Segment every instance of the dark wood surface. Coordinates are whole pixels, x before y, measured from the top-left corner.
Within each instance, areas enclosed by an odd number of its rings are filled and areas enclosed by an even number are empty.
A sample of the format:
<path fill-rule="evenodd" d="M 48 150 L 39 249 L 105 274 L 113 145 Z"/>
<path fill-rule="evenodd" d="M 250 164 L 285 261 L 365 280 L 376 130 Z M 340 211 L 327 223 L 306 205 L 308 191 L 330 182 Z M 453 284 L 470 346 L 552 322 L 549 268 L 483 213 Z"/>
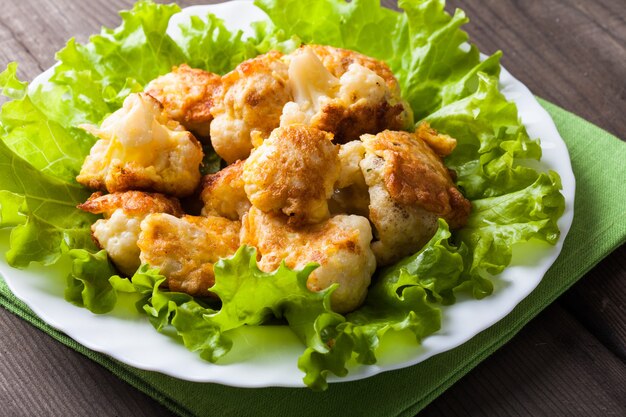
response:
<path fill-rule="evenodd" d="M 624 416 L 626 410 L 626 248 L 622 246 L 587 274 L 571 289 L 530 323 L 509 343 L 477 367 L 426 408 L 420 416 L 445 416 L 541 416 Z M 593 122 L 626 140 L 626 6 L 623 0 L 561 0 L 531 1 L 509 0 L 449 0 L 448 8 L 462 7 L 473 21 L 465 28 L 482 51 L 489 53 L 499 49 L 504 51 L 503 65 L 535 93 Z M 0 416 L 170 416 L 170 412 L 94 363 L 0 308 Z M 11 61 L 20 61 L 20 76 L 29 80 L 54 63 L 54 53 L 72 36 L 83 42 L 102 25 L 114 26 L 120 23 L 116 11 L 131 6 L 132 0 L 83 0 L 10 0 L 2 3 L 0 19 L 0 67 Z M 183 5 L 208 3 L 201 0 L 179 2 Z"/>

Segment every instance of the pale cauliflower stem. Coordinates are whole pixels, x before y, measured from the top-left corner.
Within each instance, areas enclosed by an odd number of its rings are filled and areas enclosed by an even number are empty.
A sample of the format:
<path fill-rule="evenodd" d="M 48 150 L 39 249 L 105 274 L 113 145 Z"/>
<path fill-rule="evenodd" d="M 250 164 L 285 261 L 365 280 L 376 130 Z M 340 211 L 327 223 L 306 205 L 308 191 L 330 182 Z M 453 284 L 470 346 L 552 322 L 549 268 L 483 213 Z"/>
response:
<path fill-rule="evenodd" d="M 149 83 L 144 91 L 160 101 L 169 117 L 179 122 L 188 130 L 194 133 L 200 138 L 209 138 L 210 124 L 213 118 L 211 111 L 214 101 L 214 96 L 221 84 L 221 76 L 199 69 L 192 68 L 185 64 L 173 68 L 171 72 L 157 78 Z"/>
<path fill-rule="evenodd" d="M 386 129 L 400 130 L 410 128 L 413 122 L 412 112 L 408 104 L 401 99 L 399 87 L 387 65 L 382 62 L 355 52 L 331 47 L 315 45 L 302 47 L 284 58 L 289 64 L 289 84 L 294 100 L 285 105 L 281 119 L 281 126 L 299 123 L 307 124 L 325 131 L 335 133 L 336 141 L 343 143 L 357 139 L 363 133 L 376 133 Z"/>
<path fill-rule="evenodd" d="M 190 132 L 184 130 L 183 126 L 169 118 L 158 101 L 146 93 L 131 94 L 125 99 L 123 107 L 106 118 L 99 127 L 88 125 L 82 127 L 99 138 L 92 148 L 84 163 L 77 178 L 78 182 L 93 189 L 106 190 L 110 192 L 125 191 L 130 189 L 155 191 L 179 197 L 190 195 L 198 186 L 201 175 L 199 169 L 203 156 L 201 145 Z"/>
<path fill-rule="evenodd" d="M 215 279 L 213 266 L 221 258 L 232 256 L 239 246 L 240 222 L 213 216 L 204 217 L 190 216 L 186 215 L 180 218 L 164 213 L 148 215 L 141 223 L 141 230 L 137 244 L 140 249 L 140 261 L 158 269 L 166 278 L 166 285 L 172 291 L 178 291 L 197 296 L 216 296 L 208 290 L 214 285 Z"/>
<path fill-rule="evenodd" d="M 231 220 L 240 220 L 249 209 L 251 205 L 245 192 L 243 177 L 243 167 L 244 161 L 240 160 L 215 173 L 205 176 L 202 180 L 202 190 L 200 196 L 203 203 L 202 214 L 204 216 L 214 215 L 227 218 Z"/>
<path fill-rule="evenodd" d="M 370 248 L 372 234 L 369 222 L 366 218 L 352 215 L 337 215 L 321 223 L 301 228 L 295 228 L 287 223 L 283 217 L 269 213 L 265 213 L 253 206 L 242 221 L 241 242 L 256 247 L 260 255 L 259 268 L 267 272 L 274 271 L 283 260 L 289 268 L 301 268 L 311 262 L 319 263 L 319 267 L 310 274 L 307 281 L 307 288 L 312 291 L 320 291 L 336 283 L 339 287 L 331 294 L 331 306 L 334 311 L 341 313 L 352 311 L 359 307 L 365 299 L 372 275 L 376 267 L 376 260 Z"/>
<path fill-rule="evenodd" d="M 229 163 L 246 158 L 253 147 L 253 136 L 262 139 L 268 136 L 273 129 L 279 126 L 281 113 L 284 105 L 292 98 L 287 84 L 288 74 L 288 66 L 281 60 L 282 54 L 276 50 L 241 63 L 231 72 L 223 76 L 221 93 L 216 96 L 215 104 L 211 111 L 214 118 L 210 127 L 211 142 L 216 153 Z"/>
<path fill-rule="evenodd" d="M 245 191 L 252 205 L 265 212 L 281 212 L 289 217 L 289 224 L 297 225 L 317 223 L 329 217 L 328 200 L 332 194 L 334 184 L 339 176 L 340 168 L 338 153 L 338 146 L 332 143 L 333 134 L 303 125 L 294 125 L 275 129 L 267 140 L 255 149 L 243 165 L 243 178 Z"/>
<path fill-rule="evenodd" d="M 379 265 L 387 265 L 417 251 L 430 239 L 437 229 L 437 219 L 441 217 L 454 229 L 462 227 L 467 221 L 471 207 L 470 202 L 456 189 L 449 172 L 441 159 L 418 135 L 405 132 L 384 131 L 376 135 L 363 135 L 362 139 L 365 150 L 365 155 L 360 165 L 366 184 L 369 188 L 369 219 L 373 223 L 377 240 L 371 244 Z M 452 138 L 442 137 L 442 141 Z"/>
<path fill-rule="evenodd" d="M 126 276 L 132 276 L 140 265 L 139 252 L 137 242 L 140 231 L 140 223 L 149 213 L 167 213 L 177 216 L 182 216 L 183 212 L 178 200 L 159 194 L 153 194 L 136 191 L 129 191 L 103 195 L 99 192 L 93 194 L 85 203 L 78 205 L 79 209 L 96 214 L 103 214 L 105 218 L 96 221 L 92 226 L 92 234 L 99 246 L 107 252 L 109 257 L 119 270 Z"/>

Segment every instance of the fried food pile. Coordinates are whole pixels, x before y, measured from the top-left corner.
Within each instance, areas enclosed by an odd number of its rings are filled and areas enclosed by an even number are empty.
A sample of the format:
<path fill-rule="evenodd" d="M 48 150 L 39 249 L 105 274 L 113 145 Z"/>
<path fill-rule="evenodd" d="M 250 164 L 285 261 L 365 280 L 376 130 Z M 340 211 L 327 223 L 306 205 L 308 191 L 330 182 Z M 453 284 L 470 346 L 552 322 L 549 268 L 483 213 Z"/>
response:
<path fill-rule="evenodd" d="M 213 266 L 221 258 L 232 256 L 242 244 L 257 247 L 259 269 L 271 272 L 284 261 L 289 268 L 300 268 L 313 261 L 319 265 L 308 278 L 307 287 L 314 292 L 339 284 L 331 297 L 332 309 L 342 314 L 353 310 L 363 302 L 376 267 L 393 263 L 418 251 L 436 232 L 438 218 L 444 218 L 453 229 L 465 226 L 471 206 L 453 183 L 454 175 L 441 160 L 453 151 L 456 141 L 421 122 L 415 130 L 411 108 L 401 97 L 398 82 L 385 63 L 352 51 L 320 45 L 307 45 L 285 56 L 276 50 L 241 63 L 224 77 L 182 65 L 149 83 L 144 92 L 129 95 L 121 108 L 106 118 L 100 126 L 81 126 L 98 138 L 76 181 L 97 191 L 78 208 L 104 216 L 92 226 L 93 237 L 123 275 L 131 276 L 142 263 L 160 269 L 170 290 L 201 296 L 216 296 L 209 291 L 215 281 Z M 227 165 L 219 172 L 201 177 L 200 170 L 204 145 L 210 145 Z M 203 205 L 198 215 L 185 214 L 178 198 L 197 199 Z"/>

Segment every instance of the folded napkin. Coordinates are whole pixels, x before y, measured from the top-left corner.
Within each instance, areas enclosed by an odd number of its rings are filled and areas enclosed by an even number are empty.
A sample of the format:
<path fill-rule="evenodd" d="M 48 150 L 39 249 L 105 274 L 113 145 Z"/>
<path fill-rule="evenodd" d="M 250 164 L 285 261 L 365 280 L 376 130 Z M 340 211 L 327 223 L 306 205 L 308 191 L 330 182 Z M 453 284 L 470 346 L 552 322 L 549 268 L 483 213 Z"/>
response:
<path fill-rule="evenodd" d="M 626 240 L 626 190 L 623 182 L 626 177 L 626 144 L 610 134 L 557 106 L 541 101 L 551 115 L 568 147 L 577 184 L 574 221 L 560 256 L 534 292 L 523 301 L 505 318 L 458 348 L 438 355 L 420 364 L 400 370 L 385 373 L 360 381 L 331 384 L 327 392 L 315 393 L 308 389 L 284 388 L 247 389 L 228 387 L 217 384 L 187 382 L 160 374 L 136 369 L 85 348 L 62 333 L 46 325 L 12 294 L 0 277 L 0 305 L 28 321 L 51 336 L 95 361 L 181 416 L 299 415 L 386 416 L 413 416 L 441 393 L 514 336 L 520 329 L 602 259 Z"/>

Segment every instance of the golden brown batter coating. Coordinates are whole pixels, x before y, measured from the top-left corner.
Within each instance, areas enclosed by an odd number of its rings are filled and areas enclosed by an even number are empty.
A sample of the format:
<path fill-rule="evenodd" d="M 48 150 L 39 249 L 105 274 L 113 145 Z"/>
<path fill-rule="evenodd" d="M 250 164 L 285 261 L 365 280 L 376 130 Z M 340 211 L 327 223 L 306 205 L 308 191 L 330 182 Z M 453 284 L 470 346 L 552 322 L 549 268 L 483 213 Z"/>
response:
<path fill-rule="evenodd" d="M 250 207 L 250 203 L 244 189 L 243 170 L 244 161 L 240 160 L 213 174 L 203 177 L 202 184 L 201 199 L 204 205 L 201 214 L 206 216 L 211 215 L 224 217 L 233 220 L 240 220 Z"/>
<path fill-rule="evenodd" d="M 99 127 L 89 125 L 81 126 L 99 138 L 92 148 L 83 165 L 76 181 L 88 187 L 112 192 L 132 190 L 143 190 L 160 192 L 178 197 L 190 195 L 198 185 L 201 177 L 199 169 L 203 156 L 201 145 L 190 132 L 184 130 L 181 125 L 168 117 L 157 100 L 145 93 L 130 94 L 125 100 L 123 107 L 106 118 Z"/>
<path fill-rule="evenodd" d="M 416 251 L 428 241 L 437 228 L 437 218 L 443 217 L 453 229 L 461 227 L 466 223 L 472 205 L 456 188 L 445 165 L 430 147 L 416 135 L 405 132 L 384 131 L 376 135 L 363 135 L 362 139 L 366 150 L 365 156 L 360 165 L 366 182 L 369 188 L 370 204 L 370 219 L 375 227 L 378 241 L 373 243 L 372 247 L 377 257 L 377 261 L 382 265 L 391 263 Z"/>
<path fill-rule="evenodd" d="M 150 193 L 138 191 L 127 191 L 108 194 L 104 194 L 100 192 L 93 193 L 86 202 L 76 206 L 80 209 L 95 214 L 104 214 L 105 218 L 110 217 L 113 212 L 118 209 L 122 209 L 127 215 L 144 215 L 150 213 L 168 213 L 177 216 L 182 216 L 183 212 L 178 200 L 158 193 Z"/>
<path fill-rule="evenodd" d="M 312 291 L 320 291 L 337 282 L 340 286 L 332 293 L 331 300 L 332 310 L 343 313 L 354 310 L 363 302 L 373 273 L 376 267 L 375 257 L 370 248 L 372 236 L 370 225 L 366 218 L 358 216 L 337 215 L 319 224 L 296 228 L 287 223 L 283 217 L 263 212 L 253 206 L 242 222 L 241 242 L 257 248 L 260 255 L 259 268 L 267 272 L 275 270 L 283 260 L 289 268 L 302 268 L 311 261 L 321 265 L 312 272 L 307 281 L 307 287 Z"/>
<path fill-rule="evenodd" d="M 214 117 L 210 130 L 211 141 L 216 153 L 229 163 L 246 158 L 253 147 L 252 142 L 252 136 L 258 136 L 262 139 L 266 138 L 274 128 L 279 126 L 281 113 L 284 105 L 291 100 L 291 94 L 287 85 L 288 73 L 288 66 L 281 60 L 282 54 L 276 50 L 241 63 L 231 72 L 222 77 L 222 90 L 217 94 L 215 104 L 211 111 Z"/>
<path fill-rule="evenodd" d="M 376 133 L 386 129 L 400 130 L 412 128 L 412 113 L 410 107 L 401 98 L 397 81 L 385 63 L 352 51 L 325 46 L 313 45 L 300 48 L 285 58 L 289 65 L 289 82 L 294 98 L 284 109 L 280 124 L 304 123 L 335 134 L 336 141 L 343 143 L 358 139 L 362 133 Z"/>
<path fill-rule="evenodd" d="M 214 285 L 215 279 L 213 268 L 215 263 L 221 258 L 232 256 L 239 247 L 240 222 L 213 216 L 206 217 L 186 216 L 179 218 L 166 214 L 151 214 L 145 218 L 141 224 L 141 232 L 137 243 L 141 251 L 140 258 L 142 263 L 146 263 L 153 267 L 159 268 L 160 272 L 167 278 L 166 284 L 171 291 L 177 291 L 199 296 L 214 296 L 208 289 Z"/>
<path fill-rule="evenodd" d="M 94 193 L 85 203 L 78 205 L 79 209 L 96 214 L 103 214 L 105 218 L 97 220 L 91 227 L 93 237 L 100 247 L 106 250 L 109 257 L 123 275 L 132 276 L 140 265 L 139 252 L 137 241 L 140 231 L 140 223 L 149 213 L 168 213 L 175 216 L 181 216 L 183 212 L 177 199 L 154 193 L 154 194 L 135 191 L 128 191 L 104 195 L 99 192 Z"/>
<path fill-rule="evenodd" d="M 201 138 L 208 138 L 210 125 L 213 118 L 211 111 L 214 100 L 213 96 L 219 88 L 221 83 L 221 76 L 199 69 L 192 68 L 185 64 L 173 68 L 171 72 L 157 78 L 149 83 L 145 88 L 145 92 L 159 100 L 170 118 L 179 122 L 187 129 Z"/>
<path fill-rule="evenodd" d="M 456 147 L 457 140 L 447 135 L 443 134 L 432 128 L 429 123 L 424 121 L 418 125 L 415 133 L 419 138 L 430 146 L 437 155 L 443 158 L 451 154 Z"/>
<path fill-rule="evenodd" d="M 243 171 L 243 179 L 245 183 L 245 190 L 251 203 L 264 212 L 282 212 L 289 217 L 289 223 L 294 225 L 316 223 L 329 217 L 327 201 L 333 193 L 333 185 L 339 176 L 340 166 L 338 155 L 338 147 L 332 143 L 332 134 L 301 125 L 294 125 L 275 129 L 267 140 L 260 146 L 254 150 L 244 164 Z"/>

